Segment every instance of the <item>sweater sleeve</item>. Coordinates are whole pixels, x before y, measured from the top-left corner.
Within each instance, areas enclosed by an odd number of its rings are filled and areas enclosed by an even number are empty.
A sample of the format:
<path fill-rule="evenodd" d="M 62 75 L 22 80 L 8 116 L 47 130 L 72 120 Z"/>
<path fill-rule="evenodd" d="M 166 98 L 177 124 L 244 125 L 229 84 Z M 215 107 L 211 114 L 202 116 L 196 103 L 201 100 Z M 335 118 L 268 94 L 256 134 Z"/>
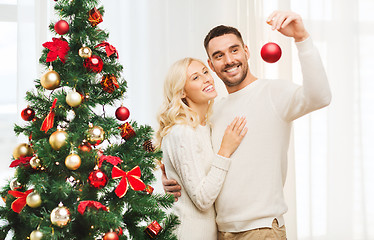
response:
<path fill-rule="evenodd" d="M 191 126 L 174 126 L 172 130 L 163 140 L 163 153 L 167 152 L 173 166 L 179 176 L 181 181 L 180 183 L 189 196 L 192 201 L 199 210 L 204 211 L 210 208 L 215 201 L 220 191 L 222 186 L 231 161 L 230 159 L 214 154 L 205 151 L 214 151 L 209 149 L 204 149 L 204 147 L 199 145 L 196 134 Z M 201 162 L 207 160 L 202 158 L 210 155 L 213 159 L 208 173 L 205 172 Z"/>
<path fill-rule="evenodd" d="M 272 101 L 276 110 L 282 119 L 286 121 L 292 121 L 308 113 L 326 106 L 331 102 L 331 93 L 326 73 L 324 68 L 318 51 L 314 45 L 312 40 L 310 37 L 302 42 L 297 42 L 296 45 L 298 52 L 303 78 L 303 85 L 300 86 L 288 81 L 279 81 L 272 86 L 270 94 L 271 94 Z"/>

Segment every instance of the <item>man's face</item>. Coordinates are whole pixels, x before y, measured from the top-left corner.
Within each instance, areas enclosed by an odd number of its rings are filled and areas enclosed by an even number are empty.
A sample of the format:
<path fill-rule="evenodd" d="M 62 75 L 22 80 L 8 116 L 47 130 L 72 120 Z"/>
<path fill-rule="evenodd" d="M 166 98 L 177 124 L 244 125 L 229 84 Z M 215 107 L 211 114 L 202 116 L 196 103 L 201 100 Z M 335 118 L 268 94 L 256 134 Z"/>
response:
<path fill-rule="evenodd" d="M 243 46 L 241 42 L 236 35 L 232 34 L 227 34 L 211 39 L 208 45 L 207 50 L 209 56 L 208 63 L 211 68 L 217 75 L 225 84 L 228 88 L 238 86 L 246 78 L 248 71 L 248 66 L 249 52 L 247 46 Z"/>

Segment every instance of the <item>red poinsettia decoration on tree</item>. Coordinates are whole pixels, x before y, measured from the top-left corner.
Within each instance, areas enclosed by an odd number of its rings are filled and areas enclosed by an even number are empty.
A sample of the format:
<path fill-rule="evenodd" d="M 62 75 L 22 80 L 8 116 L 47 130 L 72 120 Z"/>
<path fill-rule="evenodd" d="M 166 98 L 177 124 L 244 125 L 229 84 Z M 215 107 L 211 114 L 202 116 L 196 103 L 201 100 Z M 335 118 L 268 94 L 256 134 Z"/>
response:
<path fill-rule="evenodd" d="M 65 41 L 59 38 L 52 38 L 52 42 L 47 42 L 42 45 L 44 47 L 49 49 L 50 51 L 48 52 L 46 62 L 51 62 L 57 59 L 58 56 L 61 61 L 61 62 L 65 63 L 65 57 L 68 52 L 70 49 L 68 42 Z"/>

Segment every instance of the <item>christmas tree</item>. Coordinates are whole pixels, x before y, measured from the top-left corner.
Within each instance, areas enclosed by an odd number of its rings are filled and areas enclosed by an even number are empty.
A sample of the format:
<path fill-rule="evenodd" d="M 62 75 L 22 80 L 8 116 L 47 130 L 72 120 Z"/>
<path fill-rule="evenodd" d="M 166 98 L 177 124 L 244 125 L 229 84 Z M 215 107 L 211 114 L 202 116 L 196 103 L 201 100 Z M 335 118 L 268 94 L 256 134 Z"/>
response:
<path fill-rule="evenodd" d="M 103 20 L 104 8 L 95 0 L 58 0 L 55 4 L 55 9 L 61 20 L 50 24 L 50 29 L 56 36 L 50 41 L 43 44 L 44 49 L 39 61 L 45 68 L 45 72 L 35 82 L 35 89 L 26 93 L 26 100 L 29 105 L 21 113 L 24 123 L 15 126 L 15 134 L 25 134 L 30 140 L 15 147 L 10 167 L 16 168 L 15 175 L 0 192 L 6 206 L 0 208 L 0 218 L 4 222 L 0 228 L 0 239 L 5 239 L 9 232 L 13 232 L 13 239 L 65 239 L 153 239 L 176 239 L 172 231 L 178 223 L 177 216 L 166 213 L 175 200 L 171 196 L 153 193 L 152 183 L 155 179 L 153 172 L 157 165 L 156 160 L 161 158 L 161 153 L 153 148 L 151 139 L 153 131 L 150 126 L 140 126 L 134 121 L 128 121 L 130 111 L 121 104 L 125 96 L 126 82 L 120 75 L 123 68 L 118 59 L 118 51 L 107 41 L 109 34 L 98 26 Z M 106 106 L 118 107 L 116 111 L 108 112 Z"/>

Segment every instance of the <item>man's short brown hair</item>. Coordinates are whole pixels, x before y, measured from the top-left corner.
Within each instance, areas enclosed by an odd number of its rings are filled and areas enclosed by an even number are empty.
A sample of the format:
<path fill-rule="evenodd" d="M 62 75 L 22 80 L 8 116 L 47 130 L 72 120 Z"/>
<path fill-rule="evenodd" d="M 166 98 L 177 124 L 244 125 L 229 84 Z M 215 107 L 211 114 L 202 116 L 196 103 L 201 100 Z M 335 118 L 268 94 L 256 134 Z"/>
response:
<path fill-rule="evenodd" d="M 220 25 L 210 30 L 208 34 L 206 36 L 204 40 L 204 46 L 206 50 L 207 54 L 208 52 L 208 45 L 211 39 L 227 34 L 232 34 L 236 35 L 241 42 L 244 47 L 244 43 L 240 32 L 235 28 L 230 26 Z"/>

